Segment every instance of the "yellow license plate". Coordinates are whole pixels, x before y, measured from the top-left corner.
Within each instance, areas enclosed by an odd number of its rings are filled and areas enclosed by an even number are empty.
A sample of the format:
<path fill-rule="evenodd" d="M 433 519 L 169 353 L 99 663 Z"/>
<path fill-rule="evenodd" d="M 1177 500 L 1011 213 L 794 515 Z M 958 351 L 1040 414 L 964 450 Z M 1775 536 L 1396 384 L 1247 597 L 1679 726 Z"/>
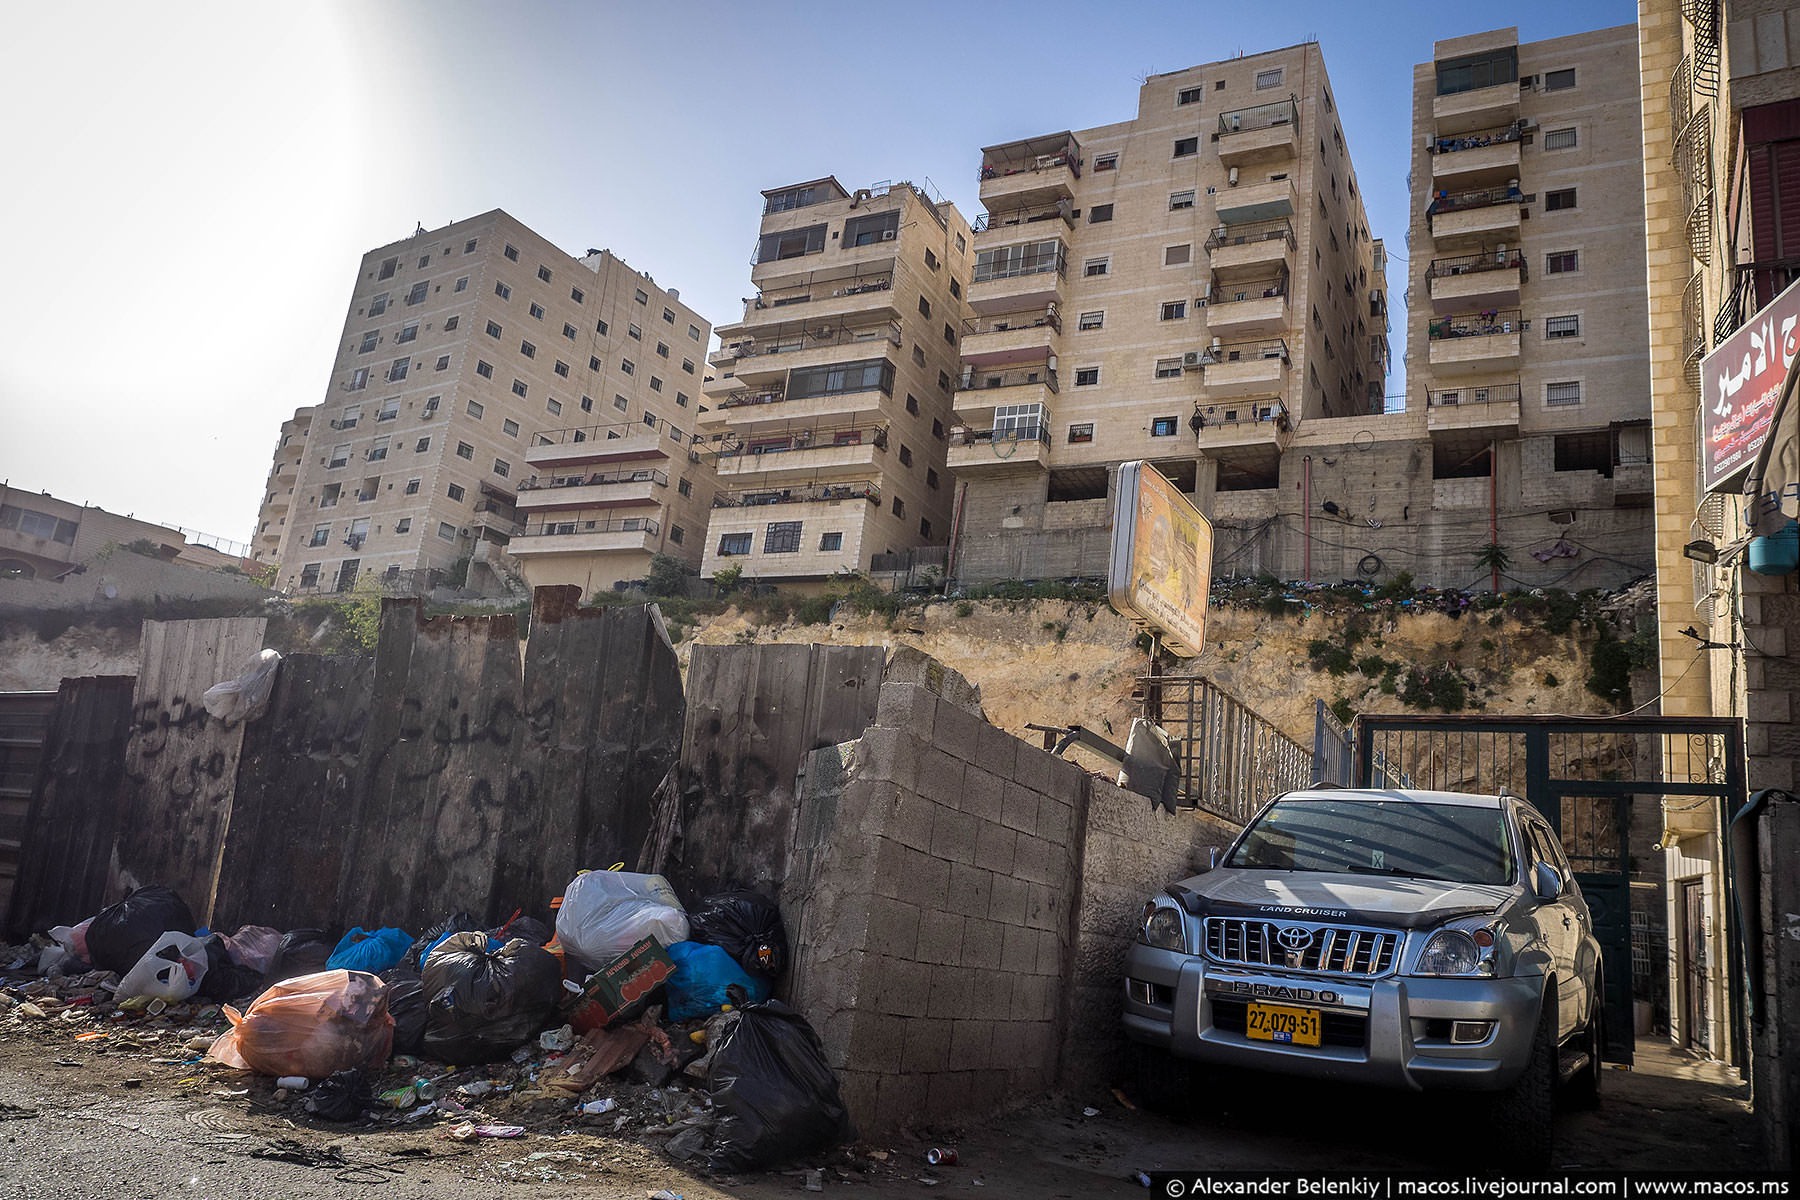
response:
<path fill-rule="evenodd" d="M 1265 1005 L 1252 1003 L 1247 1006 L 1246 1033 L 1249 1039 L 1318 1047 L 1321 1043 L 1321 1021 L 1319 1010 Z"/>

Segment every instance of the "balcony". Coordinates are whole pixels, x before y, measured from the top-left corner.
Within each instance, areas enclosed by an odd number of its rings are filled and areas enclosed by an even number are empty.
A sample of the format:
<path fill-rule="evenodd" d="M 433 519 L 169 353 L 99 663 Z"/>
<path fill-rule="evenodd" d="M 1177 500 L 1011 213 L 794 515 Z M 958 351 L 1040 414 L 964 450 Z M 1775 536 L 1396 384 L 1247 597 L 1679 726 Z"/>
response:
<path fill-rule="evenodd" d="M 1022 423 L 992 424 L 993 412 L 991 407 L 986 414 L 990 421 L 986 427 L 974 428 L 959 424 L 950 430 L 947 467 L 958 474 L 986 468 L 1044 467 L 1048 462 L 1051 446 L 1047 417 Z"/>
<path fill-rule="evenodd" d="M 1444 242 L 1471 239 L 1515 241 L 1519 237 L 1522 206 L 1529 200 L 1514 183 L 1506 186 L 1453 193 L 1441 192 L 1435 196 L 1427 210 L 1433 239 Z"/>
<path fill-rule="evenodd" d="M 986 410 L 998 405 L 1039 405 L 1047 407 L 1052 397 L 1059 393 L 1058 372 L 1044 364 L 1000 370 L 983 370 L 966 363 L 953 404 L 959 414 Z"/>
<path fill-rule="evenodd" d="M 547 510 L 598 509 L 641 506 L 660 503 L 669 484 L 669 475 L 652 467 L 639 469 L 592 473 L 582 472 L 521 482 L 517 509 L 529 512 L 543 512 Z"/>
<path fill-rule="evenodd" d="M 723 435 L 713 452 L 715 473 L 722 479 L 751 476 L 772 477 L 802 473 L 810 477 L 849 469 L 864 474 L 884 461 L 889 443 L 889 431 L 885 425 L 861 426 L 819 427 L 746 436 L 730 433 Z"/>
<path fill-rule="evenodd" d="M 1434 259 L 1426 271 L 1430 297 L 1435 311 L 1439 314 L 1515 306 L 1519 303 L 1522 284 L 1528 277 L 1528 269 L 1523 251 L 1497 251 Z"/>
<path fill-rule="evenodd" d="M 1059 221 L 1071 231 L 1074 227 L 1072 203 L 1064 198 L 1049 206 L 1010 206 L 985 212 L 972 223 L 971 231 L 978 234 L 1013 230 L 1043 222 Z"/>
<path fill-rule="evenodd" d="M 1236 405 L 1211 404 L 1202 408 L 1199 414 L 1200 425 L 1196 435 L 1197 445 L 1203 452 L 1235 447 L 1265 445 L 1284 446 L 1292 429 L 1292 423 L 1284 403 L 1278 398 L 1263 402 L 1251 401 Z"/>
<path fill-rule="evenodd" d="M 715 367 L 732 369 L 737 379 L 747 386 L 784 381 L 789 371 L 830 364 L 843 357 L 842 348 L 846 346 L 864 346 L 873 353 L 883 343 L 897 347 L 902 344 L 901 326 L 897 320 L 852 329 L 827 324 L 807 327 L 792 325 L 778 326 L 763 336 L 747 337 L 721 347 L 710 360 Z"/>
<path fill-rule="evenodd" d="M 1209 333 L 1238 336 L 1279 333 L 1289 326 L 1288 278 L 1282 277 L 1226 283 L 1213 290 L 1206 305 L 1206 319 Z"/>
<path fill-rule="evenodd" d="M 1455 389 L 1441 389 L 1427 394 L 1427 425 L 1430 432 L 1498 431 L 1516 428 L 1520 419 L 1521 385 L 1515 384 L 1473 385 Z"/>
<path fill-rule="evenodd" d="M 1520 84 L 1514 80 L 1434 97 L 1433 116 L 1435 127 L 1441 135 L 1473 129 L 1509 124 L 1519 116 Z"/>
<path fill-rule="evenodd" d="M 40 537 L 15 529 L 0 527 L 0 551 L 27 555 L 57 563 L 71 564 L 77 561 L 71 541 L 66 543 L 51 537 Z"/>
<path fill-rule="evenodd" d="M 1041 362 L 1057 352 L 1062 325 L 1060 317 L 1053 307 L 1042 310 L 1015 312 L 965 319 L 962 323 L 963 333 L 961 351 L 964 366 L 983 368 L 1026 362 Z"/>
<path fill-rule="evenodd" d="M 1257 182 L 1244 181 L 1235 187 L 1229 187 L 1215 195 L 1217 217 L 1225 225 L 1240 225 L 1292 217 L 1299 207 L 1293 180 L 1285 179 Z"/>
<path fill-rule="evenodd" d="M 1026 310 L 1061 303 L 1066 272 L 1066 248 L 1059 238 L 982 250 L 978 252 L 974 274 L 967 294 L 970 307 L 982 314 Z"/>
<path fill-rule="evenodd" d="M 878 506 L 881 501 L 881 492 L 877 482 L 866 480 L 756 490 L 722 491 L 715 494 L 712 503 L 714 509 L 737 509 L 808 504 L 839 504 L 859 501 Z M 783 515 L 781 519 L 796 519 Z"/>
<path fill-rule="evenodd" d="M 740 430 L 773 422 L 809 422 L 823 418 L 839 418 L 852 422 L 880 416 L 892 395 L 891 382 L 884 386 L 878 383 L 856 383 L 838 391 L 794 397 L 781 385 L 758 389 L 739 389 L 717 397 L 706 423 Z"/>
<path fill-rule="evenodd" d="M 986 209 L 1055 205 L 1058 200 L 1072 200 L 1074 180 L 1079 179 L 1081 171 L 1080 147 L 1071 133 L 1064 132 L 983 148 L 980 172 L 980 197 Z"/>
<path fill-rule="evenodd" d="M 1264 276 L 1291 271 L 1293 254 L 1297 245 L 1292 225 L 1287 219 L 1257 224 L 1215 228 L 1205 242 L 1215 280 Z"/>
<path fill-rule="evenodd" d="M 669 458 L 674 439 L 668 438 L 668 424 L 659 418 L 653 422 L 622 422 L 613 424 L 543 431 L 534 434 L 533 443 L 526 451 L 526 463 L 535 468 Z"/>
<path fill-rule="evenodd" d="M 1426 149 L 1432 158 L 1432 181 L 1437 186 L 1465 188 L 1500 184 L 1519 177 L 1520 147 L 1525 131 L 1525 122 L 1521 120 L 1510 125 L 1475 131 L 1460 135 L 1438 135 Z"/>
<path fill-rule="evenodd" d="M 1444 373 L 1471 373 L 1516 370 L 1521 362 L 1521 334 L 1529 325 L 1517 309 L 1431 319 L 1428 323 L 1429 361 L 1433 367 Z"/>
<path fill-rule="evenodd" d="M 1236 397 L 1273 396 L 1285 390 L 1290 362 L 1288 347 L 1282 339 L 1272 339 L 1214 346 L 1200 355 L 1203 385 L 1208 399 Z"/>
<path fill-rule="evenodd" d="M 656 550 L 659 546 L 660 523 L 655 517 L 627 517 L 581 518 L 545 522 L 527 527 L 507 545 L 510 553 L 523 559 L 536 555 L 598 553 Z"/>
<path fill-rule="evenodd" d="M 793 215 L 815 223 L 787 229 L 770 229 L 767 218 L 752 258 L 752 281 L 763 291 L 777 291 L 833 280 L 890 274 L 895 264 L 899 238 L 898 216 L 904 202 L 897 191 L 891 199 L 867 201 L 852 214 L 856 218 L 877 217 L 884 213 L 896 213 L 896 220 L 890 228 L 864 230 L 864 236 L 853 241 L 846 234 L 841 241 L 832 241 L 828 219 L 801 211 Z"/>
<path fill-rule="evenodd" d="M 1228 167 L 1259 163 L 1291 160 L 1296 157 L 1299 121 L 1297 106 L 1291 99 L 1220 114 L 1217 135 L 1218 156 L 1221 164 Z"/>
<path fill-rule="evenodd" d="M 872 319 L 880 318 L 897 319 L 900 315 L 890 273 L 876 275 L 812 280 L 779 289 L 767 289 L 746 300 L 745 317 L 738 325 L 715 328 L 722 342 L 729 342 L 746 333 L 757 335 L 762 329 L 792 321 L 820 321 L 852 314 L 866 315 Z"/>

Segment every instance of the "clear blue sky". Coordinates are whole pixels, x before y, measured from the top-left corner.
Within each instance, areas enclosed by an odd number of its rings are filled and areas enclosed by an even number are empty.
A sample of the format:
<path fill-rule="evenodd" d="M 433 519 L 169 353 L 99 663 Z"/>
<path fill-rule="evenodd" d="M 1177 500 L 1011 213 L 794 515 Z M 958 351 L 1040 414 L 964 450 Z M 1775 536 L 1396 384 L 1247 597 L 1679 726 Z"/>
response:
<path fill-rule="evenodd" d="M 1048 131 L 1099 125 L 1133 116 L 1141 76 L 1308 40 L 1321 41 L 1375 234 L 1389 240 L 1394 298 L 1404 291 L 1411 64 L 1429 59 L 1433 41 L 1515 23 L 1527 42 L 1636 20 L 1628 0 L 1468 4 L 1218 3 L 585 4 L 322 1 L 288 5 L 197 3 L 14 6 L 0 57 L 7 283 L 0 296 L 0 476 L 16 485 L 241 540 L 251 532 L 280 420 L 323 396 L 356 267 L 367 248 L 501 206 L 569 251 L 609 247 L 721 324 L 740 315 L 763 188 L 832 173 L 851 188 L 887 178 L 926 181 L 974 217 L 979 146 Z"/>

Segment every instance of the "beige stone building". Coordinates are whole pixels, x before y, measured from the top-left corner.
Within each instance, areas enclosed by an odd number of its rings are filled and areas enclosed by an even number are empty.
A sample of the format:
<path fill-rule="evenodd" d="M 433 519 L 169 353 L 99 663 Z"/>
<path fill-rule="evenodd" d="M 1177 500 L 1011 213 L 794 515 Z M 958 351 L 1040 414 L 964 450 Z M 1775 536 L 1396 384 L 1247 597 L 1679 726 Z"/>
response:
<path fill-rule="evenodd" d="M 256 531 L 251 541 L 251 557 L 256 563 L 266 565 L 278 561 L 285 534 L 299 469 L 304 458 L 307 439 L 317 407 L 309 406 L 296 409 L 292 417 L 282 423 L 258 514 Z"/>
<path fill-rule="evenodd" d="M 704 457 L 718 474 L 701 571 L 740 567 L 747 579 L 813 584 L 842 570 L 869 570 L 880 555 L 909 559 L 914 547 L 940 547 L 949 539 L 952 511 L 946 453 L 974 251 L 969 225 L 954 207 L 905 182 L 851 191 L 827 178 L 766 191 L 751 277 L 757 294 L 746 300 L 743 320 L 720 327 L 704 423 Z"/>
<path fill-rule="evenodd" d="M 285 425 L 259 526 L 284 499 L 286 524 L 258 530 L 258 549 L 271 529 L 280 529 L 278 586 L 300 590 L 342 590 L 371 573 L 398 587 L 424 587 L 469 560 L 469 582 L 477 588 L 572 583 L 591 593 L 644 575 L 655 553 L 697 564 L 712 486 L 709 467 L 691 447 L 710 325 L 669 290 L 605 250 L 574 259 L 499 209 L 370 251 L 361 261 L 327 395 L 303 431 L 300 416 Z M 282 472 L 301 436 L 303 449 L 285 487 Z"/>
<path fill-rule="evenodd" d="M 179 529 L 116 514 L 90 505 L 69 503 L 44 492 L 30 492 L 0 482 L 0 574 L 8 578 L 56 580 L 93 561 L 104 549 L 149 541 L 164 561 L 176 561 L 189 552 L 188 540 Z M 205 556 L 198 554 L 188 556 L 191 562 Z M 221 561 L 235 561 L 224 555 Z"/>
<path fill-rule="evenodd" d="M 960 506 L 954 573 L 964 581 L 1103 573 L 1110 519 L 1109 482 L 1119 462 L 1146 457 L 1209 509 L 1217 496 L 1278 488 L 1283 453 L 1309 422 L 1381 411 L 1388 365 L 1385 284 L 1319 46 L 1309 43 L 1152 77 L 1143 84 L 1135 118 L 1091 129 L 1050 133 L 986 147 L 981 158 L 981 216 L 950 455 Z"/>

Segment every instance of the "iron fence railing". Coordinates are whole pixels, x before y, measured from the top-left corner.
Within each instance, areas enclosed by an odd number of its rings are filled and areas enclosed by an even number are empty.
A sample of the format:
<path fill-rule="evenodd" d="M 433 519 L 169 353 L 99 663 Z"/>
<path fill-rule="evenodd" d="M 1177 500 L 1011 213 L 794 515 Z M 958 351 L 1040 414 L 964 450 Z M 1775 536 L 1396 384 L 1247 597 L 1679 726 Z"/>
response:
<path fill-rule="evenodd" d="M 551 476 L 546 479 L 535 477 L 520 482 L 518 486 L 521 492 L 576 487 L 639 483 L 649 483 L 666 488 L 670 481 L 666 473 L 657 469 L 642 468 L 606 472 L 584 473 L 579 472 L 564 476 Z"/>
<path fill-rule="evenodd" d="M 1205 249 L 1211 252 L 1221 247 L 1251 244 L 1273 240 L 1284 240 L 1290 250 L 1296 247 L 1295 234 L 1291 223 L 1286 218 L 1244 225 L 1216 227 L 1210 233 L 1204 244 Z"/>
<path fill-rule="evenodd" d="M 975 391 L 1020 386 L 1045 386 L 1053 395 L 1059 392 L 1058 371 L 1047 366 L 996 371 L 984 371 L 972 368 L 966 368 L 958 390 Z"/>
<path fill-rule="evenodd" d="M 1501 251 L 1497 251 L 1434 259 L 1429 265 L 1425 274 L 1428 279 L 1510 269 L 1518 269 L 1521 273 L 1521 281 L 1528 280 L 1528 265 L 1523 251 Z"/>
<path fill-rule="evenodd" d="M 1211 346 L 1201 352 L 1200 361 L 1203 366 L 1217 365 L 1264 360 L 1279 360 L 1285 367 L 1290 361 L 1289 349 L 1284 339 L 1277 338 L 1233 343 L 1223 343 L 1217 346 Z"/>
<path fill-rule="evenodd" d="M 1029 255 L 1023 258 L 1010 258 L 985 264 L 977 263 L 972 279 L 975 284 L 1011 278 L 1053 273 L 1060 277 L 1066 276 L 1066 253 L 1059 244 L 1054 254 L 1043 252 Z"/>
<path fill-rule="evenodd" d="M 807 285 L 801 288 L 786 288 L 761 291 L 749 301 L 753 310 L 764 310 L 808 303 L 814 301 L 891 290 L 892 286 L 892 274 L 837 281 L 836 287 Z"/>
<path fill-rule="evenodd" d="M 1491 336 L 1517 333 L 1529 328 L 1528 322 L 1516 308 L 1437 318 L 1428 321 L 1428 338 L 1433 341 L 1450 339 Z"/>
<path fill-rule="evenodd" d="M 1465 407 L 1476 405 L 1519 403 L 1522 398 L 1522 389 L 1519 383 L 1495 385 L 1484 385 L 1434 391 L 1427 394 L 1427 408 Z"/>
<path fill-rule="evenodd" d="M 1160 723 L 1180 749 L 1180 797 L 1183 802 L 1240 825 L 1276 796 L 1312 784 L 1314 752 L 1285 734 L 1267 720 L 1205 678 L 1164 676 L 1140 679 L 1140 685 L 1160 692 Z"/>
<path fill-rule="evenodd" d="M 722 345 L 713 355 L 719 359 L 740 359 L 794 352 L 808 349 L 884 341 L 897 346 L 901 344 L 901 327 L 899 322 L 884 322 L 876 325 L 857 327 L 842 327 L 828 324 L 820 327 L 777 330 L 760 338 L 748 338 Z"/>
<path fill-rule="evenodd" d="M 1208 306 L 1215 307 L 1240 302 L 1271 298 L 1281 298 L 1287 296 L 1289 283 L 1286 275 L 1250 281 L 1233 281 L 1217 284 L 1208 298 Z"/>
<path fill-rule="evenodd" d="M 1436 194 L 1428 207 L 1427 216 L 1448 212 L 1511 204 L 1523 204 L 1527 199 L 1515 185 L 1453 192 L 1441 191 Z"/>
<path fill-rule="evenodd" d="M 730 433 L 719 436 L 713 452 L 718 459 L 745 457 L 759 457 L 841 449 L 866 445 L 884 451 L 888 448 L 889 432 L 887 425 L 872 424 L 828 427 L 815 427 L 746 436 Z"/>
<path fill-rule="evenodd" d="M 787 488 L 721 492 L 714 495 L 712 508 L 754 507 L 843 500 L 865 500 L 869 503 L 879 505 L 881 496 L 879 485 L 872 481 L 851 482 L 796 486 Z"/>
<path fill-rule="evenodd" d="M 1525 132 L 1525 123 L 1520 121 L 1504 127 L 1499 127 L 1462 134 L 1435 137 L 1428 147 L 1428 152 L 1435 155 L 1448 154 L 1520 142 Z"/>
<path fill-rule="evenodd" d="M 554 445 L 569 445 L 593 441 L 616 440 L 640 434 L 647 430 L 660 434 L 666 433 L 668 426 L 666 421 L 659 417 L 649 417 L 636 422 L 616 422 L 604 424 L 537 431 L 533 433 L 531 444 L 533 448 Z"/>
<path fill-rule="evenodd" d="M 1024 330 L 1034 328 L 1049 327 L 1059 334 L 1062 330 L 1062 322 L 1057 312 L 1051 309 L 1026 312 L 967 318 L 962 321 L 963 336 Z"/>
<path fill-rule="evenodd" d="M 1051 444 L 1048 424 L 1040 423 L 999 428 L 975 429 L 958 426 L 950 429 L 949 444 L 955 446 L 1036 441 L 1046 445 Z"/>
<path fill-rule="evenodd" d="M 660 526 L 656 519 L 648 517 L 611 517 L 606 518 L 548 521 L 526 527 L 520 535 L 524 537 L 563 536 L 617 532 L 641 532 L 654 535 L 660 532 Z"/>
<path fill-rule="evenodd" d="M 1218 119 L 1217 131 L 1221 138 L 1236 134 L 1283 126 L 1298 126 L 1297 104 L 1290 99 L 1277 102 L 1221 113 Z"/>

